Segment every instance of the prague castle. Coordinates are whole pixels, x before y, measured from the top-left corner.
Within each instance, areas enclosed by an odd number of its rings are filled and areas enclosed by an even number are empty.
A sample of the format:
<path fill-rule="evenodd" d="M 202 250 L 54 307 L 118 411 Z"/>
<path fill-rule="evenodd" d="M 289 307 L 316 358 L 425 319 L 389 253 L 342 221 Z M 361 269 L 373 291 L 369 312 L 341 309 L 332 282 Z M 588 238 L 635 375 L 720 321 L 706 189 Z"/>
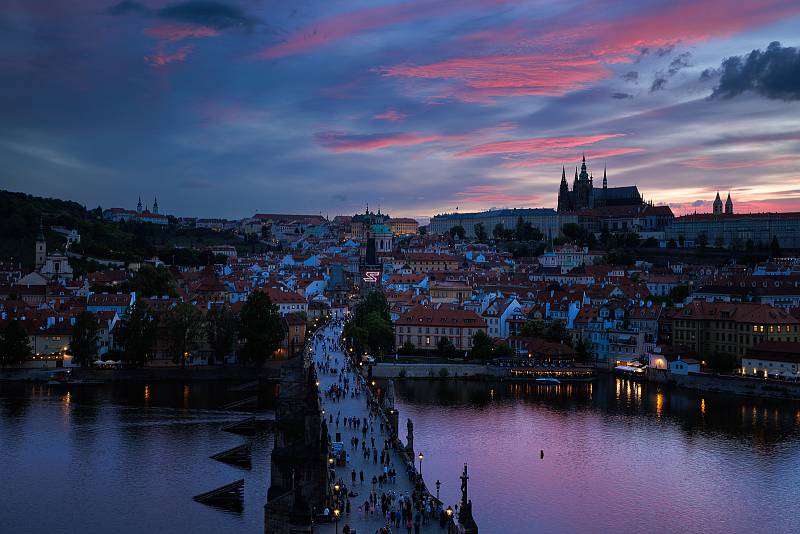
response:
<path fill-rule="evenodd" d="M 594 187 L 593 182 L 593 176 L 587 172 L 586 160 L 584 155 L 579 174 L 577 166 L 571 192 L 566 177 L 565 170 L 562 166 L 562 175 L 558 198 L 557 210 L 561 212 L 580 211 L 578 210 L 615 206 L 641 206 L 645 203 L 636 186 L 609 187 L 605 168 L 603 174 L 602 187 Z"/>

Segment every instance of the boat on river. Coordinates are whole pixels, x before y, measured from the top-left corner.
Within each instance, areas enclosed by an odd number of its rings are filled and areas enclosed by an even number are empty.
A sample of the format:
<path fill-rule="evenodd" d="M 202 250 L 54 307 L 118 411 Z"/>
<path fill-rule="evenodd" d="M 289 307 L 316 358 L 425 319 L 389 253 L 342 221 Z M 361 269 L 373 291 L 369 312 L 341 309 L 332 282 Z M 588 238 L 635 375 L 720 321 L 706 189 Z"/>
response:
<path fill-rule="evenodd" d="M 544 378 L 537 378 L 535 381 L 538 383 L 545 385 L 556 385 L 561 384 L 560 380 L 553 378 L 546 377 Z"/>

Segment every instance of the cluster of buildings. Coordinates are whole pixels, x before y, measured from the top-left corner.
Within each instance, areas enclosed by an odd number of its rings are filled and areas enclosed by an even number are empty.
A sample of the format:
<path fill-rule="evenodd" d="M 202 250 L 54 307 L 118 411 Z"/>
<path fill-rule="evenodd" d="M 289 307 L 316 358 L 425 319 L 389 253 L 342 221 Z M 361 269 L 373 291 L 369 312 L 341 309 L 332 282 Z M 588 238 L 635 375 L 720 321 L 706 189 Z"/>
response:
<path fill-rule="evenodd" d="M 584 160 L 570 188 L 563 170 L 558 209 L 524 209 L 437 215 L 422 235 L 413 219 L 395 219 L 379 210 L 328 219 L 319 215 L 262 213 L 238 222 L 191 220 L 195 226 L 217 224 L 277 245 L 269 253 L 244 253 L 248 246 L 219 245 L 209 248 L 220 263 L 199 269 L 179 268 L 160 257 L 176 281 L 176 295 L 147 297 L 113 290 L 132 276 L 136 266 L 74 277 L 65 254 L 47 251 L 43 235 L 36 242 L 36 271 L 29 273 L 6 261 L 0 270 L 0 325 L 14 319 L 25 325 L 38 358 L 64 358 L 75 316 L 83 310 L 97 314 L 102 327 L 97 353 L 114 352 L 116 330 L 134 303 L 142 302 L 161 315 L 180 303 L 194 304 L 204 316 L 216 307 L 226 306 L 236 313 L 253 292 L 266 292 L 284 317 L 285 340 L 278 358 L 301 346 L 309 323 L 331 316 L 346 316 L 368 291 L 381 291 L 389 303 L 395 346 L 434 355 L 445 337 L 458 354 L 468 355 L 478 331 L 511 349 L 517 357 L 539 360 L 584 360 L 607 368 L 647 365 L 679 372 L 701 370 L 705 362 L 728 357 L 744 375 L 797 377 L 800 364 L 800 259 L 788 257 L 754 265 L 719 264 L 673 259 L 659 266 L 639 260 L 633 265 L 608 265 L 605 251 L 570 243 L 548 247 L 540 256 L 516 258 L 492 242 L 480 244 L 472 238 L 479 223 L 489 232 L 498 224 L 509 229 L 527 221 L 549 239 L 560 235 L 565 224 L 574 223 L 593 233 L 634 231 L 666 239 L 679 229 L 685 247 L 700 230 L 687 230 L 696 221 L 705 221 L 702 231 L 713 237 L 715 228 L 725 228 L 722 239 L 743 239 L 746 225 L 779 224 L 756 230 L 764 240 L 774 231 L 789 249 L 798 214 L 735 215 L 730 197 L 724 207 L 718 195 L 712 214 L 674 217 L 667 207 L 649 205 L 635 187 L 609 188 L 605 169 L 601 187 L 595 187 Z M 211 349 L 206 341 L 197 338 L 190 359 L 192 363 L 207 363 Z M 160 334 L 150 364 L 169 364 L 167 346 Z M 452 238 L 448 230 L 458 224 L 465 229 L 468 239 Z M 530 334 L 555 329 L 561 335 Z M 137 208 L 137 215 L 152 212 Z"/>
<path fill-rule="evenodd" d="M 713 204 L 713 213 L 691 214 L 675 217 L 670 207 L 646 202 L 636 186 L 609 187 L 606 169 L 603 170 L 602 186 L 595 186 L 584 158 L 576 169 L 571 188 L 563 168 L 559 189 L 557 208 L 503 209 L 472 213 L 456 213 L 440 214 L 431 218 L 428 233 L 443 234 L 458 226 L 464 227 L 468 238 L 475 238 L 475 226 L 481 223 L 490 236 L 495 225 L 501 224 L 506 228 L 514 228 L 520 218 L 525 222 L 530 222 L 548 238 L 559 237 L 565 224 L 574 223 L 593 233 L 637 232 L 641 239 L 653 238 L 663 247 L 671 246 L 691 248 L 701 246 L 733 248 L 756 248 L 769 246 L 775 238 L 782 248 L 800 249 L 800 212 L 771 213 L 735 213 L 733 201 L 729 193 L 724 206 L 718 192 Z"/>

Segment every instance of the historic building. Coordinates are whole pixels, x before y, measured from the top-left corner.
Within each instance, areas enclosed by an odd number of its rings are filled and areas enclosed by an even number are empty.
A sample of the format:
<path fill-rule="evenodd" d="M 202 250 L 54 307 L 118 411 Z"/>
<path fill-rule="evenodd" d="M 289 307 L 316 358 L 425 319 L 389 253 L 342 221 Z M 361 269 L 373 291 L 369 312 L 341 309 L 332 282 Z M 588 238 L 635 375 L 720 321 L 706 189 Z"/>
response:
<path fill-rule="evenodd" d="M 584 155 L 579 172 L 576 166 L 572 190 L 570 190 L 566 179 L 565 170 L 562 166 L 562 175 L 558 198 L 557 208 L 559 212 L 567 212 L 611 206 L 638 206 L 643 205 L 644 201 L 636 186 L 609 187 L 605 168 L 603 174 L 602 187 L 594 187 L 593 182 L 593 177 L 587 170 L 586 161 Z"/>
<path fill-rule="evenodd" d="M 734 213 L 733 202 L 729 193 L 723 207 L 723 203 L 718 192 L 713 202 L 712 213 L 695 213 L 675 218 L 666 230 L 666 239 L 672 239 L 687 246 L 697 246 L 704 243 L 716 247 L 746 248 L 750 246 L 760 247 L 769 246 L 773 239 L 777 239 L 779 247 L 793 249 L 800 249 L 800 212 L 760 213 Z"/>
<path fill-rule="evenodd" d="M 560 214 L 551 208 L 512 208 L 510 209 L 494 209 L 482 212 L 472 213 L 460 213 L 438 214 L 431 218 L 428 228 L 428 234 L 446 234 L 455 226 L 464 227 L 467 238 L 474 238 L 476 225 L 481 223 L 487 234 L 491 235 L 496 225 L 500 224 L 507 229 L 514 229 L 520 219 L 538 229 L 548 238 L 560 236 L 564 224 L 571 223 L 578 223 L 578 216 L 574 214 Z"/>
<path fill-rule="evenodd" d="M 159 213 L 159 208 L 157 199 L 155 196 L 152 210 L 147 206 L 142 205 L 141 197 L 140 196 L 135 210 L 130 210 L 123 208 L 111 208 L 104 210 L 103 215 L 104 219 L 116 222 L 133 220 L 134 221 L 152 223 L 150 224 L 168 225 L 168 216 Z"/>

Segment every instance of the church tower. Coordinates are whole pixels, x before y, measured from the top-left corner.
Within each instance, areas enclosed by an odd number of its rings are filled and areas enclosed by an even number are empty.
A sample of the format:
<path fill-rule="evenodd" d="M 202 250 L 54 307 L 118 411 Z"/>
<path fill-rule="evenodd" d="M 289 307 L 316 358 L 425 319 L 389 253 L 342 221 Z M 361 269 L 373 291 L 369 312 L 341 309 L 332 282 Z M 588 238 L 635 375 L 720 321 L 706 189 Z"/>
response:
<path fill-rule="evenodd" d="M 142 207 L 141 197 L 139 195 L 137 207 L 136 209 L 137 213 L 142 213 L 143 208 Z"/>
<path fill-rule="evenodd" d="M 606 167 L 604 164 L 604 170 L 603 177 L 602 186 L 604 190 L 607 189 L 607 180 L 606 171 Z"/>
<path fill-rule="evenodd" d="M 154 196 L 154 202 L 152 212 L 154 214 L 158 214 L 159 212 L 157 197 L 158 196 Z"/>
<path fill-rule="evenodd" d="M 570 197 L 568 184 L 566 180 L 565 169 L 562 165 L 562 175 L 558 197 L 557 211 L 570 211 Z M 577 168 L 576 171 L 577 174 Z"/>
<path fill-rule="evenodd" d="M 41 269 L 44 265 L 46 261 L 46 239 L 44 233 L 43 226 L 40 219 L 40 224 L 35 244 L 35 266 L 36 270 Z"/>
<path fill-rule="evenodd" d="M 733 214 L 734 212 L 733 208 L 733 204 L 729 191 L 725 205 L 725 214 Z"/>
<path fill-rule="evenodd" d="M 723 205 L 720 197 L 719 192 L 717 192 L 716 197 L 713 203 L 713 214 L 718 215 L 723 213 Z"/>

